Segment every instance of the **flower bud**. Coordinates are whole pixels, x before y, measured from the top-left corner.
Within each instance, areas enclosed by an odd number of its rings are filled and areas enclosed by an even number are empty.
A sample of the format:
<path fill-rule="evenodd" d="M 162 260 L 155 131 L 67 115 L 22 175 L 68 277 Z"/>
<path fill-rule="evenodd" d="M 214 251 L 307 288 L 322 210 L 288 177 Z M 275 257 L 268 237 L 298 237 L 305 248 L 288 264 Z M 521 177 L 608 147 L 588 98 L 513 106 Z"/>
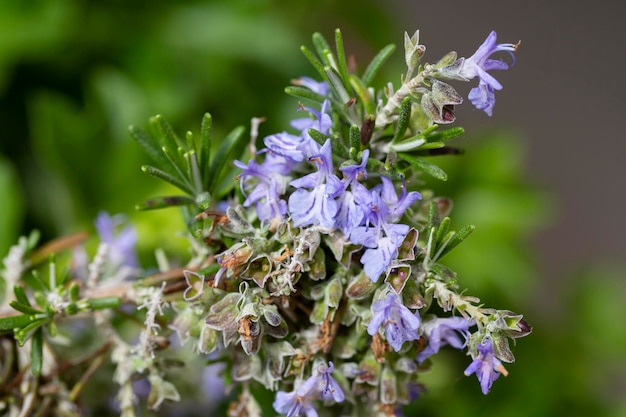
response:
<path fill-rule="evenodd" d="M 411 36 L 405 31 L 404 43 L 405 51 L 405 61 L 408 68 L 411 69 L 416 68 L 419 64 L 421 57 L 425 54 L 426 48 L 424 45 L 419 45 L 419 29 Z"/>
<path fill-rule="evenodd" d="M 382 373 L 380 383 L 380 399 L 383 404 L 395 404 L 397 400 L 397 385 L 396 376 L 393 370 L 389 366 L 385 366 Z"/>
<path fill-rule="evenodd" d="M 219 336 L 217 331 L 213 329 L 206 325 L 205 324 L 202 328 L 196 347 L 198 351 L 204 354 L 208 354 L 214 351 L 217 347 L 218 338 Z"/>
<path fill-rule="evenodd" d="M 376 284 L 372 282 L 370 278 L 366 275 L 364 271 L 362 271 L 357 275 L 352 277 L 350 281 L 346 290 L 346 295 L 350 298 L 359 300 L 364 299 L 368 297 L 373 293 L 376 288 Z"/>
<path fill-rule="evenodd" d="M 329 282 L 325 289 L 325 298 L 326 304 L 330 307 L 336 308 L 338 307 L 343 295 L 343 286 L 340 278 L 336 277 Z"/>

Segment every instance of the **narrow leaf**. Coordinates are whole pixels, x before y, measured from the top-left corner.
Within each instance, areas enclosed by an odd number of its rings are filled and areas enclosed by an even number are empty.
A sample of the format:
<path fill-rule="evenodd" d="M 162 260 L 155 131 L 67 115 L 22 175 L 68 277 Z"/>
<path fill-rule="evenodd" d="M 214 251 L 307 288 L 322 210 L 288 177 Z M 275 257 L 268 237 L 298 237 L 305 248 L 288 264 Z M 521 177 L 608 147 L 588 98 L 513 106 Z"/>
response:
<path fill-rule="evenodd" d="M 395 44 L 389 44 L 380 51 L 373 59 L 366 69 L 362 77 L 362 81 L 366 86 L 370 86 L 374 78 L 379 70 L 395 50 Z"/>
<path fill-rule="evenodd" d="M 34 330 L 35 330 L 49 321 L 49 318 L 40 318 L 32 320 L 27 324 L 23 327 L 15 332 L 14 336 L 19 346 L 23 346 L 26 341 L 32 336 Z"/>
<path fill-rule="evenodd" d="M 435 241 L 434 242 L 435 246 L 440 246 L 443 242 L 444 244 L 444 238 L 445 236 L 448 232 L 451 221 L 449 217 L 444 217 L 441 222 L 437 230 L 437 233 L 435 237 Z"/>
<path fill-rule="evenodd" d="M 417 148 L 418 151 L 435 149 L 439 149 L 445 147 L 445 144 L 442 142 L 427 142 Z"/>
<path fill-rule="evenodd" d="M 305 87 L 297 86 L 289 86 L 284 89 L 287 94 L 303 99 L 312 101 L 321 105 L 325 99 L 325 97 L 317 93 L 316 93 Z"/>
<path fill-rule="evenodd" d="M 170 174 L 155 167 L 147 165 L 141 167 L 142 171 L 150 175 L 160 179 L 171 184 L 185 192 L 192 195 L 193 191 L 189 186 L 177 178 Z"/>
<path fill-rule="evenodd" d="M 323 146 L 326 141 L 326 140 L 330 138 L 331 137 L 313 128 L 309 128 L 307 132 L 316 142 L 322 146 Z"/>
<path fill-rule="evenodd" d="M 359 77 L 354 74 L 350 74 L 349 77 L 350 86 L 354 89 L 360 101 L 364 107 L 367 114 L 376 114 L 376 104 L 374 99 L 370 93 L 366 85 Z"/>
<path fill-rule="evenodd" d="M 87 300 L 87 304 L 90 309 L 94 310 L 98 310 L 118 307 L 121 305 L 122 301 L 120 297 L 110 296 L 108 297 L 104 297 Z"/>
<path fill-rule="evenodd" d="M 31 346 L 31 371 L 33 375 L 38 376 L 41 374 L 43 359 L 43 328 L 38 328 L 40 329 L 36 330 L 33 336 Z"/>
<path fill-rule="evenodd" d="M 345 54 L 343 41 L 340 29 L 335 29 L 335 41 L 337 57 L 338 71 L 340 73 L 341 77 L 344 81 L 349 80 L 347 68 L 347 64 Z"/>
<path fill-rule="evenodd" d="M 209 177 L 209 182 L 207 185 L 209 193 L 215 198 L 218 198 L 215 192 L 222 179 L 221 175 L 224 168 L 228 166 L 234 158 L 233 155 L 234 152 L 243 150 L 246 138 L 244 134 L 245 130 L 244 126 L 239 126 L 229 133 L 223 142 L 213 160 L 210 168 Z"/>
<path fill-rule="evenodd" d="M 314 55 L 309 49 L 304 46 L 301 46 L 301 50 L 302 52 L 314 67 L 323 79 L 324 81 L 329 82 L 326 75 L 324 70 L 324 66 Z"/>
<path fill-rule="evenodd" d="M 330 47 L 328 43 L 322 34 L 317 32 L 312 35 L 312 40 L 318 56 L 325 60 L 324 65 L 329 65 L 332 63 L 327 60 L 326 54 L 330 51 Z"/>
<path fill-rule="evenodd" d="M 156 129 L 159 134 L 159 143 L 161 147 L 165 147 L 171 150 L 175 150 L 179 147 L 183 147 L 185 145 L 183 141 L 177 136 L 172 127 L 166 120 L 162 115 L 157 115 L 152 117 L 150 121 L 151 123 Z"/>
<path fill-rule="evenodd" d="M 9 304 L 13 309 L 22 313 L 27 314 L 40 314 L 43 312 L 30 306 L 19 302 L 15 300 L 14 300 L 9 303 Z"/>
<path fill-rule="evenodd" d="M 433 228 L 434 227 L 438 227 L 440 223 L 439 213 L 439 209 L 436 201 L 431 201 L 429 208 L 428 221 L 428 225 L 427 229 L 429 230 Z"/>
<path fill-rule="evenodd" d="M 448 129 L 441 131 L 435 131 L 431 133 L 426 135 L 426 138 L 431 142 L 444 142 L 455 138 L 460 136 L 464 133 L 464 129 L 461 127 L 456 127 Z"/>
<path fill-rule="evenodd" d="M 392 143 L 402 140 L 407 129 L 409 124 L 411 113 L 411 97 L 406 97 L 402 102 L 400 107 L 396 130 L 392 139 Z"/>
<path fill-rule="evenodd" d="M 475 225 L 469 225 L 464 227 L 460 231 L 456 232 L 442 251 L 438 259 L 440 259 L 461 243 L 464 240 L 475 230 Z"/>
<path fill-rule="evenodd" d="M 345 83 L 338 72 L 333 68 L 328 66 L 324 69 L 328 79 L 330 81 L 329 84 L 334 92 L 339 99 L 344 105 L 350 101 L 351 97 L 346 88 Z"/>
<path fill-rule="evenodd" d="M 25 293 L 24 288 L 19 285 L 14 285 L 13 288 L 16 300 L 20 303 L 25 305 L 27 306 L 31 306 L 31 304 L 28 298 Z"/>
<path fill-rule="evenodd" d="M 0 318 L 0 333 L 13 332 L 14 329 L 18 329 L 23 327 L 30 323 L 33 319 L 31 315 L 22 314 L 22 315 L 11 316 L 7 317 Z"/>
<path fill-rule="evenodd" d="M 447 179 L 447 174 L 440 168 L 436 165 L 424 159 L 419 157 L 415 157 L 407 154 L 402 153 L 398 153 L 399 157 L 410 164 L 415 168 L 431 176 L 436 179 L 444 181 L 448 180 Z"/>
<path fill-rule="evenodd" d="M 351 125 L 349 131 L 349 144 L 350 148 L 353 148 L 357 150 L 357 151 L 361 150 L 360 135 L 360 130 L 359 126 L 355 125 Z"/>
<path fill-rule="evenodd" d="M 211 148 L 212 126 L 212 117 L 209 113 L 205 113 L 202 120 L 201 125 L 200 139 L 199 160 L 202 177 L 204 186 L 207 186 L 209 179 Z"/>
<path fill-rule="evenodd" d="M 165 167 L 169 165 L 167 158 L 162 154 L 161 148 L 156 139 L 146 132 L 139 128 L 134 126 L 130 126 L 129 129 L 131 135 L 135 141 L 139 144 L 149 157 L 161 167 Z"/>
<path fill-rule="evenodd" d="M 161 197 L 157 197 L 136 205 L 135 209 L 140 211 L 158 209 L 176 206 L 191 205 L 195 205 L 195 200 L 187 196 L 165 196 Z"/>

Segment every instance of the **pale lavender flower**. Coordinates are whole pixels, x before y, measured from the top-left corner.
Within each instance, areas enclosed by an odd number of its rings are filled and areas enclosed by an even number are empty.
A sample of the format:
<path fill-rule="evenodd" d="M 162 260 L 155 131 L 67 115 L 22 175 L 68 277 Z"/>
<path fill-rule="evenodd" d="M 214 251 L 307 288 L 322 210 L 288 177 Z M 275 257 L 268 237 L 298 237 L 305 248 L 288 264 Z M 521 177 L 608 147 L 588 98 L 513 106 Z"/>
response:
<path fill-rule="evenodd" d="M 112 217 L 106 212 L 100 212 L 95 222 L 96 229 L 100 238 L 101 242 L 107 245 L 107 252 L 109 259 L 114 266 L 125 266 L 133 268 L 138 267 L 138 262 L 135 247 L 137 240 L 137 235 L 134 227 L 129 225 L 120 229 L 120 227 L 124 222 L 123 217 L 118 215 Z"/>
<path fill-rule="evenodd" d="M 507 375 L 508 373 L 502 364 L 501 361 L 496 358 L 493 351 L 492 342 L 490 339 L 486 339 L 483 343 L 477 345 L 478 355 L 463 373 L 467 376 L 475 373 L 480 383 L 483 394 L 488 394 L 493 383 L 501 374 Z"/>
<path fill-rule="evenodd" d="M 438 318 L 423 323 L 423 333 L 428 339 L 428 346 L 418 354 L 417 361 L 421 364 L 430 356 L 437 353 L 442 346 L 449 345 L 457 349 L 462 349 L 466 345 L 469 335 L 468 329 L 472 324 L 472 322 L 462 317 L 454 317 Z"/>
<path fill-rule="evenodd" d="M 390 263 L 397 255 L 397 249 L 410 229 L 408 225 L 392 223 L 400 219 L 405 210 L 415 201 L 422 196 L 416 192 L 406 193 L 404 185 L 400 197 L 396 194 L 392 181 L 386 177 L 381 177 L 382 184 L 372 189 L 369 207 L 365 212 L 365 224 L 352 229 L 350 236 L 350 241 L 355 244 L 360 244 L 368 248 L 361 258 L 361 262 L 364 266 L 364 270 L 372 281 L 377 281 L 380 275 L 386 270 Z"/>
<path fill-rule="evenodd" d="M 475 107 L 486 112 L 491 117 L 495 102 L 495 90 L 500 90 L 504 87 L 487 71 L 496 70 L 505 70 L 509 68 L 509 64 L 503 61 L 488 58 L 493 54 L 500 51 L 507 51 L 513 58 L 513 65 L 515 61 L 514 53 L 517 49 L 518 45 L 514 44 L 496 44 L 497 33 L 493 30 L 483 43 L 472 56 L 464 60 L 458 74 L 462 78 L 468 80 L 479 77 L 479 85 L 471 90 L 468 97 Z"/>
<path fill-rule="evenodd" d="M 329 229 L 334 226 L 337 209 L 337 203 L 334 199 L 342 190 L 341 181 L 334 175 L 330 140 L 328 139 L 318 154 L 308 159 L 318 165 L 318 171 L 292 181 L 290 184 L 298 189 L 289 197 L 288 205 L 294 226 L 320 225 Z"/>
<path fill-rule="evenodd" d="M 369 155 L 369 149 L 363 151 L 361 164 L 355 165 L 351 165 L 339 168 L 345 176 L 342 180 L 344 191 L 340 195 L 338 200 L 339 208 L 336 216 L 335 227 L 341 229 L 347 239 L 354 228 L 360 226 L 365 217 L 367 206 L 371 203 L 371 197 L 370 192 L 358 181 L 362 179 L 367 179 L 367 171 L 365 169 Z"/>
<path fill-rule="evenodd" d="M 319 365 L 312 375 L 303 382 L 297 389 L 292 392 L 288 393 L 281 391 L 277 392 L 273 406 L 276 411 L 288 417 L 294 417 L 298 416 L 303 412 L 309 417 L 318 417 L 317 412 L 313 406 L 312 401 L 319 398 L 324 401 L 334 401 L 338 403 L 344 401 L 345 397 L 343 391 L 335 379 L 331 375 L 334 370 L 334 364 L 329 361 L 327 365 L 323 363 Z"/>
<path fill-rule="evenodd" d="M 267 168 L 265 163 L 260 165 L 251 159 L 247 165 L 239 161 L 234 162 L 235 166 L 243 170 L 239 175 L 241 191 L 247 197 L 242 206 L 247 207 L 255 204 L 257 215 L 260 220 L 271 220 L 277 218 L 281 218 L 287 213 L 287 206 L 285 201 L 279 197 L 285 192 L 286 186 L 286 180 L 284 176 Z M 249 195 L 245 194 L 244 187 L 247 183 L 252 190 Z M 249 179 L 255 179 L 257 180 L 253 185 Z M 270 163 L 274 163 L 273 159 L 269 159 Z"/>
<path fill-rule="evenodd" d="M 420 325 L 420 318 L 418 313 L 412 313 L 407 307 L 403 305 L 398 295 L 394 292 L 390 292 L 385 299 L 375 302 L 372 307 L 373 313 L 372 319 L 367 329 L 368 333 L 372 336 L 377 334 L 381 325 L 384 326 L 386 339 L 393 349 L 397 352 L 401 349 L 402 345 L 405 341 L 417 340 L 419 338 L 418 329 Z"/>
<path fill-rule="evenodd" d="M 333 378 L 331 374 L 334 370 L 334 364 L 329 361 L 328 365 L 320 364 L 317 369 L 317 377 L 318 389 L 322 400 L 327 401 L 333 400 L 338 403 L 342 402 L 345 398 L 343 391 L 335 379 Z"/>
<path fill-rule="evenodd" d="M 317 377 L 313 375 L 306 380 L 295 390 L 289 393 L 282 391 L 277 392 L 273 407 L 277 412 L 282 414 L 286 417 L 298 417 L 303 411 L 307 417 L 317 417 L 318 414 L 314 407 L 312 402 L 315 398 L 317 381 Z"/>

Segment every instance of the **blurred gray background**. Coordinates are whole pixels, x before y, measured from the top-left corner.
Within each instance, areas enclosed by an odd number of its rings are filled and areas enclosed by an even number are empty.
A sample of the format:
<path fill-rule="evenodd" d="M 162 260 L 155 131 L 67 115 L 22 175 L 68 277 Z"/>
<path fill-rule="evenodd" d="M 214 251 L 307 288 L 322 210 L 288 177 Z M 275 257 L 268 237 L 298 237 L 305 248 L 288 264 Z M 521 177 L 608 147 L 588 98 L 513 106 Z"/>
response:
<path fill-rule="evenodd" d="M 552 192 L 555 203 L 554 221 L 534 238 L 543 277 L 540 296 L 545 302 L 541 305 L 555 314 L 560 310 L 550 302 L 580 265 L 592 260 L 623 261 L 626 256 L 626 196 L 623 192 L 626 178 L 626 136 L 619 126 L 624 123 L 626 106 L 622 94 L 626 93 L 624 42 L 626 38 L 623 3 L 616 1 L 579 2 L 573 1 L 501 1 L 479 0 L 473 1 L 451 0 L 445 2 L 445 14 L 440 1 L 392 1 L 399 27 L 409 31 L 418 27 L 424 43 L 428 46 L 427 56 L 433 59 L 454 48 L 462 56 L 467 56 L 475 50 L 477 39 L 484 39 L 490 27 L 498 32 L 498 42 L 522 42 L 516 66 L 508 71 L 493 72 L 505 88 L 496 95 L 497 103 L 491 120 L 479 111 L 464 109 L 458 113 L 457 123 L 469 130 L 496 124 L 517 129 L 527 142 L 527 173 L 532 182 Z M 441 15 L 435 19 L 429 10 L 435 10 Z M 545 282 L 550 282 L 547 293 Z"/>

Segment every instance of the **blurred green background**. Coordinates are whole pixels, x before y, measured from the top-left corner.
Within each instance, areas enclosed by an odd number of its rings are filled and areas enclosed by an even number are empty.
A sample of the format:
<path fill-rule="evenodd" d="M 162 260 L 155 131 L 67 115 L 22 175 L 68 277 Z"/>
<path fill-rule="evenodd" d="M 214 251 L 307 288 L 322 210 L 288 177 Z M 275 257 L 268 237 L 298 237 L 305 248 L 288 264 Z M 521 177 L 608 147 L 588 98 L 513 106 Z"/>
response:
<path fill-rule="evenodd" d="M 266 117 L 260 136 L 284 130 L 298 103 L 281 92 L 291 78 L 315 74 L 299 51 L 315 30 L 331 38 L 333 29 L 341 27 L 347 48 L 361 69 L 377 51 L 391 41 L 401 47 L 403 32 L 422 29 L 421 41 L 428 46 L 426 61 L 434 61 L 451 48 L 468 57 L 491 29 L 497 29 L 502 42 L 524 40 L 517 67 L 496 76 L 505 84 L 492 119 L 464 104 L 457 111 L 459 124 L 469 131 L 457 144 L 467 149 L 466 156 L 440 159 L 450 178 L 447 184 L 432 184 L 437 193 L 455 199 L 454 225 L 476 224 L 476 233 L 448 259 L 465 287 L 488 305 L 523 313 L 535 331 L 515 348 L 517 363 L 508 367 L 511 375 L 498 381 L 489 396 L 483 397 L 476 379 L 461 375 L 469 359 L 450 351 L 441 357 L 425 380 L 429 389 L 406 415 L 487 416 L 513 415 L 626 416 L 626 336 L 623 303 L 626 296 L 623 257 L 623 201 L 608 197 L 624 176 L 615 160 L 626 155 L 623 143 L 602 143 L 618 125 L 609 97 L 586 94 L 590 78 L 596 94 L 604 93 L 610 78 L 582 72 L 590 67 L 568 65 L 574 52 L 587 51 L 578 41 L 590 33 L 581 33 L 579 21 L 606 22 L 613 18 L 609 10 L 567 9 L 576 17 L 556 26 L 561 7 L 530 1 L 514 10 L 485 0 L 475 2 L 395 1 L 320 1 L 282 2 L 275 0 L 198 1 L 4 0 L 0 1 L 0 254 L 32 227 L 42 231 L 44 240 L 91 227 L 99 210 L 128 214 L 139 229 L 143 264 L 152 264 L 152 252 L 157 246 L 184 257 L 184 241 L 175 237 L 183 226 L 176 210 L 135 213 L 134 204 L 168 191 L 138 168 L 149 161 L 128 135 L 128 124 L 145 127 L 150 116 L 162 113 L 179 132 L 198 131 L 202 113 L 212 112 L 218 137 L 256 116 Z M 404 64 L 400 48 L 377 81 L 397 83 Z M 601 30 L 592 34 L 604 49 L 612 33 Z M 595 129 L 598 143 L 590 147 L 586 129 Z M 604 57 L 603 66 L 612 64 L 613 55 Z M 551 40 L 558 33 L 563 43 Z M 573 108 L 582 115 L 572 118 Z"/>

